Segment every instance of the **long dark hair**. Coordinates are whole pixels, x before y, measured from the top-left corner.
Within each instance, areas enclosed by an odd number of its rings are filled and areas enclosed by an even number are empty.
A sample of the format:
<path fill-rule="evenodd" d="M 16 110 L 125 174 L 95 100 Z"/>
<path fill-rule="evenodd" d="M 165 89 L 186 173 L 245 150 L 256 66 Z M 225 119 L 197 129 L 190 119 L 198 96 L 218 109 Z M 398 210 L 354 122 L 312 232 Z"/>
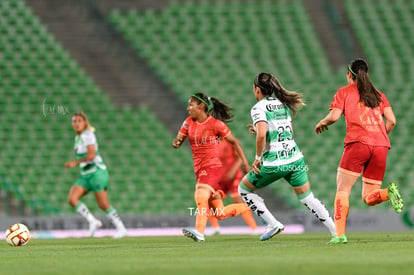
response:
<path fill-rule="evenodd" d="M 294 91 L 289 91 L 282 87 L 278 79 L 269 73 L 263 72 L 256 76 L 254 83 L 255 87 L 259 87 L 261 91 L 264 96 L 272 96 L 272 94 L 284 104 L 291 110 L 293 117 L 301 107 L 305 105 L 304 98 L 302 94 Z"/>
<path fill-rule="evenodd" d="M 366 106 L 372 108 L 379 106 L 382 100 L 380 94 L 371 81 L 368 75 L 368 65 L 366 61 L 362 59 L 354 59 L 348 67 L 348 71 L 352 74 L 352 80 L 356 80 L 358 92 L 360 97 L 360 101 L 363 101 Z"/>
<path fill-rule="evenodd" d="M 224 122 L 231 122 L 231 121 L 234 116 L 232 112 L 233 109 L 216 98 L 214 97 L 209 97 L 202 93 L 195 93 L 195 94 L 191 96 L 199 104 L 203 103 L 205 106 L 205 112 L 209 114 L 215 118 Z"/>

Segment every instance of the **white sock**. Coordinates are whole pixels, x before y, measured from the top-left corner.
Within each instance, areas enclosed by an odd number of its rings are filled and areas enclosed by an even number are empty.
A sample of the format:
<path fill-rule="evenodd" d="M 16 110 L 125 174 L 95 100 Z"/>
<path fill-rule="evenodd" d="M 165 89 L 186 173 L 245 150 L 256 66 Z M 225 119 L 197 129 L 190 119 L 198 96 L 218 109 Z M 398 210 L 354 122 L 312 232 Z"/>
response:
<path fill-rule="evenodd" d="M 84 203 L 80 202 L 75 206 L 76 211 L 81 215 L 90 223 L 96 220 L 96 218 L 90 213 L 88 208 Z"/>
<path fill-rule="evenodd" d="M 111 207 L 107 210 L 106 211 L 108 219 L 112 222 L 112 223 L 118 230 L 123 229 L 125 229 L 125 227 L 117 212 L 115 208 Z"/>
<path fill-rule="evenodd" d="M 309 195 L 304 198 L 300 200 L 315 216 L 315 217 L 319 219 L 324 226 L 326 226 L 332 235 L 333 236 L 335 236 L 336 232 L 335 226 L 334 222 L 330 216 L 328 211 L 324 205 L 316 198 L 314 196 L 312 192 L 310 192 Z"/>
<path fill-rule="evenodd" d="M 283 226 L 271 213 L 267 208 L 265 204 L 264 205 L 264 200 L 258 195 L 242 188 L 241 189 L 240 184 L 238 188 L 239 193 L 243 199 L 246 203 L 256 215 L 265 221 L 268 225 L 273 226 Z"/>

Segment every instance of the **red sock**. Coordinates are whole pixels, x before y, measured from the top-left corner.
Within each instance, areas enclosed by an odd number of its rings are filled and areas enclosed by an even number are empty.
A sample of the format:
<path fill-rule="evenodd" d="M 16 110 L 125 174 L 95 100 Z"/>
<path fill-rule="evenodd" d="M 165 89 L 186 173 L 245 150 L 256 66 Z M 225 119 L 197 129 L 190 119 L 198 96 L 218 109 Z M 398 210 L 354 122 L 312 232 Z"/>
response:
<path fill-rule="evenodd" d="M 343 235 L 346 231 L 346 222 L 349 211 L 349 196 L 348 192 L 340 191 L 336 193 L 336 195 L 334 205 L 334 209 L 335 213 L 334 215 L 334 219 L 336 230 L 336 235 L 339 236 Z"/>
<path fill-rule="evenodd" d="M 383 202 L 388 200 L 388 190 L 386 189 L 376 189 L 365 196 L 364 201 L 367 205 L 372 206 Z"/>
<path fill-rule="evenodd" d="M 210 201 L 210 203 L 213 207 L 213 210 L 217 219 L 222 220 L 230 217 L 239 215 L 248 211 L 250 211 L 250 208 L 244 203 L 235 203 L 224 206 L 223 203 L 222 199 L 215 199 Z"/>
<path fill-rule="evenodd" d="M 211 225 L 211 227 L 216 229 L 219 228 L 219 224 L 217 218 L 213 216 L 209 216 L 208 219 Z"/>
<path fill-rule="evenodd" d="M 216 217 L 219 219 L 225 219 L 233 216 L 237 216 L 248 211 L 250 211 L 250 208 L 244 203 L 232 203 L 234 204 L 230 204 L 224 207 L 224 215 L 220 215 L 220 212 L 219 215 Z"/>
<path fill-rule="evenodd" d="M 198 212 L 196 216 L 196 220 L 195 225 L 196 229 L 199 233 L 204 234 L 205 229 L 207 222 L 209 214 L 209 199 L 211 195 L 211 191 L 201 188 L 200 188 L 195 191 L 195 195 L 194 195 L 197 206 L 197 210 Z"/>
<path fill-rule="evenodd" d="M 247 211 L 243 213 L 242 212 L 242 216 L 247 225 L 253 230 L 256 230 L 257 228 L 257 226 L 251 211 Z"/>

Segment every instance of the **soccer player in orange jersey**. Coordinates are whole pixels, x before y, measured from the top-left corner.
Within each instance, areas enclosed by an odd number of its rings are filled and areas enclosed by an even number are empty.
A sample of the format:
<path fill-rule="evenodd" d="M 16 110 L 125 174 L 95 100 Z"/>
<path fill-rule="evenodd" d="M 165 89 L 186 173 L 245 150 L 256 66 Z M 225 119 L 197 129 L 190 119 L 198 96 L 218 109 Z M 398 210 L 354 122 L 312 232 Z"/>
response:
<path fill-rule="evenodd" d="M 403 201 L 399 192 L 398 187 L 395 183 L 390 183 L 387 188 L 381 189 L 382 182 L 386 166 L 386 159 L 390 144 L 388 136 L 396 124 L 396 119 L 389 103 L 385 95 L 374 87 L 368 75 L 368 63 L 361 59 L 355 59 L 348 67 L 346 76 L 348 85 L 340 88 L 336 93 L 332 101 L 329 114 L 316 125 L 315 132 L 319 134 L 328 129 L 328 126 L 336 122 L 343 113 L 346 123 L 346 136 L 344 141 L 345 147 L 337 172 L 337 190 L 334 205 L 335 214 L 334 218 L 336 229 L 336 236 L 331 239 L 330 244 L 347 243 L 346 233 L 346 221 L 349 210 L 349 195 L 354 184 L 362 171 L 362 198 L 367 205 L 372 206 L 390 200 L 397 214 L 403 210 Z"/>
<path fill-rule="evenodd" d="M 250 210 L 246 204 L 242 203 L 236 203 L 225 206 L 223 204 L 219 182 L 223 174 L 223 168 L 220 160 L 218 151 L 219 139 L 224 139 L 230 142 L 242 160 L 243 167 L 245 172 L 250 171 L 250 166 L 246 158 L 240 142 L 231 132 L 225 122 L 230 121 L 233 116 L 231 112 L 231 108 L 214 97 L 208 97 L 202 93 L 196 93 L 189 98 L 187 110 L 190 115 L 183 123 L 177 135 L 172 144 L 174 148 L 179 148 L 187 137 L 192 148 L 194 169 L 197 179 L 196 184 L 196 188 L 194 196 L 197 207 L 195 229 L 187 228 L 183 228 L 183 234 L 197 242 L 202 242 L 205 240 L 204 233 L 208 217 L 211 214 L 220 219 L 238 215 Z"/>
<path fill-rule="evenodd" d="M 225 195 L 229 194 L 233 201 L 237 203 L 244 203 L 238 191 L 238 186 L 240 182 L 243 177 L 243 171 L 241 170 L 241 166 L 242 162 L 240 158 L 237 154 L 232 145 L 225 139 L 220 142 L 219 147 L 219 156 L 223 166 L 223 175 L 220 181 L 221 189 Z M 247 211 L 242 214 L 243 219 L 250 228 L 252 233 L 256 234 L 258 229 L 255 221 L 251 212 L 252 211 Z M 220 234 L 220 228 L 218 220 L 215 216 L 209 216 L 209 220 L 211 227 L 210 235 Z"/>

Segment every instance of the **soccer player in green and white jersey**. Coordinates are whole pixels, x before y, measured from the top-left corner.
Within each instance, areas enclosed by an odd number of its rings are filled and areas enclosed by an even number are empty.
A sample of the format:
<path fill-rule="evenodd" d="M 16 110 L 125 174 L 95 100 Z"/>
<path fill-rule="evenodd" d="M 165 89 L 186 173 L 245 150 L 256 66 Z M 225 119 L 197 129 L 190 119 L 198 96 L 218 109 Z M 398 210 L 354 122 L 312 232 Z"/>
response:
<path fill-rule="evenodd" d="M 108 171 L 98 151 L 98 144 L 94 132 L 94 128 L 91 126 L 84 113 L 76 113 L 72 119 L 72 126 L 76 133 L 74 150 L 76 155 L 76 160 L 70 161 L 65 163 L 65 167 L 70 168 L 80 165 L 80 175 L 71 188 L 68 199 L 70 205 L 89 222 L 89 235 L 92 237 L 97 229 L 102 227 L 102 222 L 92 215 L 85 204 L 79 200 L 90 191 L 94 192 L 98 205 L 106 214 L 117 230 L 113 238 L 121 238 L 127 235 L 127 231 L 115 208 L 110 205 L 107 192 L 109 179 Z"/>
<path fill-rule="evenodd" d="M 293 138 L 293 132 L 291 114 L 295 115 L 297 110 L 304 104 L 302 95 L 296 92 L 290 92 L 283 88 L 275 77 L 268 73 L 261 73 L 255 78 L 253 91 L 257 102 L 251 110 L 253 124 L 249 131 L 256 135 L 256 155 L 250 172 L 245 175 L 239 186 L 239 193 L 252 210 L 267 223 L 267 230 L 260 236 L 260 240 L 265 241 L 284 230 L 284 225 L 275 218 L 267 208 L 262 198 L 253 192 L 257 188 L 262 188 L 281 178 L 285 178 L 292 187 L 298 198 L 328 229 L 333 237 L 335 233 L 335 225 L 326 208 L 312 193 L 308 179 L 306 166 L 303 156 Z"/>

